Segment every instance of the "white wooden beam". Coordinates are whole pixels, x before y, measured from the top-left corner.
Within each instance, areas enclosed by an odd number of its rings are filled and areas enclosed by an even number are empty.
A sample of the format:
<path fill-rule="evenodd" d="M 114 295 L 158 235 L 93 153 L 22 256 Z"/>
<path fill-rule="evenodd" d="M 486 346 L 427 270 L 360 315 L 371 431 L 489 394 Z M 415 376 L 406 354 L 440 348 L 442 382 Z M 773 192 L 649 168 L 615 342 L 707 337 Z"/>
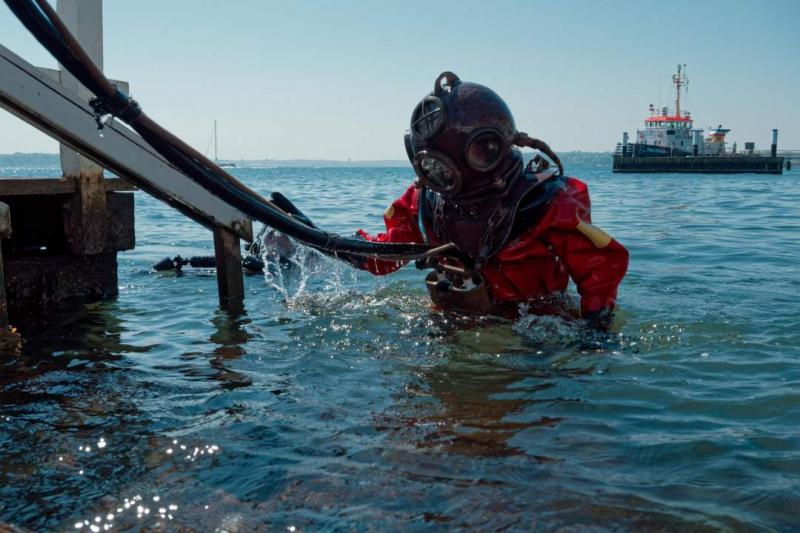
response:
<path fill-rule="evenodd" d="M 102 72 L 104 63 L 103 48 L 103 31 L 102 0 L 57 0 L 57 14 L 93 62 Z M 83 157 L 63 144 L 60 147 L 61 164 L 64 176 L 69 177 L 102 179 L 103 168 L 90 160 Z M 93 96 L 70 72 L 59 65 L 60 74 L 60 83 L 67 89 L 87 101 Z M 102 188 L 97 184 L 98 190 Z"/>
<path fill-rule="evenodd" d="M 137 134 L 119 122 L 106 126 L 101 137 L 97 130 L 93 113 L 87 102 L 71 91 L 54 82 L 45 74 L 0 44 L 0 106 L 86 157 L 104 166 L 119 176 L 130 181 L 151 194 L 168 203 L 196 221 L 211 229 L 218 225 L 229 229 L 245 240 L 252 241 L 252 224 L 243 213 L 219 199 L 184 175 L 164 159 Z"/>

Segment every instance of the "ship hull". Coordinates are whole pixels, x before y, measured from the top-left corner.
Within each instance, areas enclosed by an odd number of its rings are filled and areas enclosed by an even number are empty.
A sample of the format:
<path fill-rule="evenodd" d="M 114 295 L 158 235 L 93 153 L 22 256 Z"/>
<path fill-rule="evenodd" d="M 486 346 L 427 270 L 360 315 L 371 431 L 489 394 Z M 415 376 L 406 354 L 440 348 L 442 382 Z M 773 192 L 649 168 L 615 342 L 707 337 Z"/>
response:
<path fill-rule="evenodd" d="M 629 156 L 613 155 L 613 172 L 618 173 L 746 173 L 769 174 L 782 174 L 784 165 L 784 157 L 746 156 L 742 155 L 728 156 L 668 156 L 664 157 L 652 156 Z"/>
<path fill-rule="evenodd" d="M 638 157 L 654 157 L 677 156 L 685 156 L 692 155 L 687 151 L 668 147 L 642 143 L 629 143 L 626 148 L 626 155 Z"/>

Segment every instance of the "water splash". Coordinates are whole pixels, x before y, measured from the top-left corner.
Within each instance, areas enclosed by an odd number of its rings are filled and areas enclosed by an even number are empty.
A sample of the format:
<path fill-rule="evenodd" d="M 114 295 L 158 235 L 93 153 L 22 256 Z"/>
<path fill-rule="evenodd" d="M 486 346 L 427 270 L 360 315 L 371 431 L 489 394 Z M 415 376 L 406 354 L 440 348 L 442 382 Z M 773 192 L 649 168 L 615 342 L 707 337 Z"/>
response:
<path fill-rule="evenodd" d="M 263 236 L 261 242 L 261 257 L 264 263 L 264 274 L 266 283 L 278 292 L 290 308 L 296 307 L 310 300 L 332 300 L 334 304 L 345 298 L 349 301 L 355 291 L 355 286 L 359 279 L 357 270 L 331 257 L 325 255 L 286 236 L 275 231 L 268 231 Z"/>

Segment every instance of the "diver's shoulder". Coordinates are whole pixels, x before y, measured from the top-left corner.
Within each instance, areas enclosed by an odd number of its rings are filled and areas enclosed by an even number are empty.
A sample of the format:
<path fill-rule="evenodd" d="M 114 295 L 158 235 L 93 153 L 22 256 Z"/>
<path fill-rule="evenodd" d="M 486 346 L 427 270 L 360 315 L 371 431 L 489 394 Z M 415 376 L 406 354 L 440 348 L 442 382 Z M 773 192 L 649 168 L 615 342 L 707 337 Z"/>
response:
<path fill-rule="evenodd" d="M 394 201 L 399 202 L 408 205 L 416 204 L 418 200 L 420 189 L 414 184 L 410 184 L 403 194 Z"/>
<path fill-rule="evenodd" d="M 588 185 L 583 181 L 578 178 L 570 176 L 559 176 L 554 183 L 559 191 L 554 196 L 553 201 L 558 203 L 563 202 L 570 203 L 574 202 L 585 203 L 589 201 L 589 192 Z"/>
<path fill-rule="evenodd" d="M 393 214 L 398 211 L 406 213 L 415 213 L 419 210 L 420 190 L 415 184 L 411 184 L 403 193 L 403 194 L 394 200 L 385 213 L 385 216 L 388 212 L 390 218 L 392 218 Z"/>
<path fill-rule="evenodd" d="M 564 176 L 563 180 L 567 191 L 572 194 L 588 194 L 588 186 L 585 182 L 580 179 L 576 177 L 570 176 Z"/>
<path fill-rule="evenodd" d="M 587 184 L 577 178 L 569 176 L 561 176 L 554 184 L 559 188 L 551 200 L 545 220 L 545 224 L 560 227 L 574 227 L 582 218 L 588 218 L 591 206 Z"/>

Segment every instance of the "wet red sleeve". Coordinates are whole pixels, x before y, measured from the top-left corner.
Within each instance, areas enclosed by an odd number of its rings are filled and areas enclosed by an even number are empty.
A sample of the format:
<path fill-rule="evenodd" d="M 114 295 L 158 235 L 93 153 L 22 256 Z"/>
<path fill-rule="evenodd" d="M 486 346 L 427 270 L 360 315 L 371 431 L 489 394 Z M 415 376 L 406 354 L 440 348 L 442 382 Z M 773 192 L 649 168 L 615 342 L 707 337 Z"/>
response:
<path fill-rule="evenodd" d="M 581 312 L 583 316 L 607 309 L 614 310 L 618 287 L 626 272 L 628 264 L 628 251 L 619 242 L 612 238 L 608 244 L 600 249 L 580 231 L 555 230 L 548 233 L 546 240 L 553 247 L 553 251 L 565 265 L 570 276 L 575 283 L 581 298 Z"/>
<path fill-rule="evenodd" d="M 560 198 L 556 199 L 556 205 L 548 214 L 550 221 L 549 228 L 542 235 L 544 241 L 550 246 L 553 253 L 563 262 L 581 297 L 581 311 L 584 316 L 599 312 L 605 309 L 614 310 L 618 287 L 627 271 L 629 255 L 627 249 L 600 229 L 591 224 L 591 210 L 588 190 L 582 182 L 569 177 L 567 190 Z"/>
<path fill-rule="evenodd" d="M 363 230 L 358 230 L 358 234 L 365 239 L 376 242 L 395 243 L 423 243 L 423 238 L 418 226 L 417 218 L 418 214 L 418 189 L 411 185 L 401 197 L 394 201 L 384 212 L 384 221 L 386 228 L 386 232 L 371 236 Z M 404 265 L 406 261 L 389 261 L 370 258 L 358 267 L 377 275 L 384 275 L 395 271 Z"/>

